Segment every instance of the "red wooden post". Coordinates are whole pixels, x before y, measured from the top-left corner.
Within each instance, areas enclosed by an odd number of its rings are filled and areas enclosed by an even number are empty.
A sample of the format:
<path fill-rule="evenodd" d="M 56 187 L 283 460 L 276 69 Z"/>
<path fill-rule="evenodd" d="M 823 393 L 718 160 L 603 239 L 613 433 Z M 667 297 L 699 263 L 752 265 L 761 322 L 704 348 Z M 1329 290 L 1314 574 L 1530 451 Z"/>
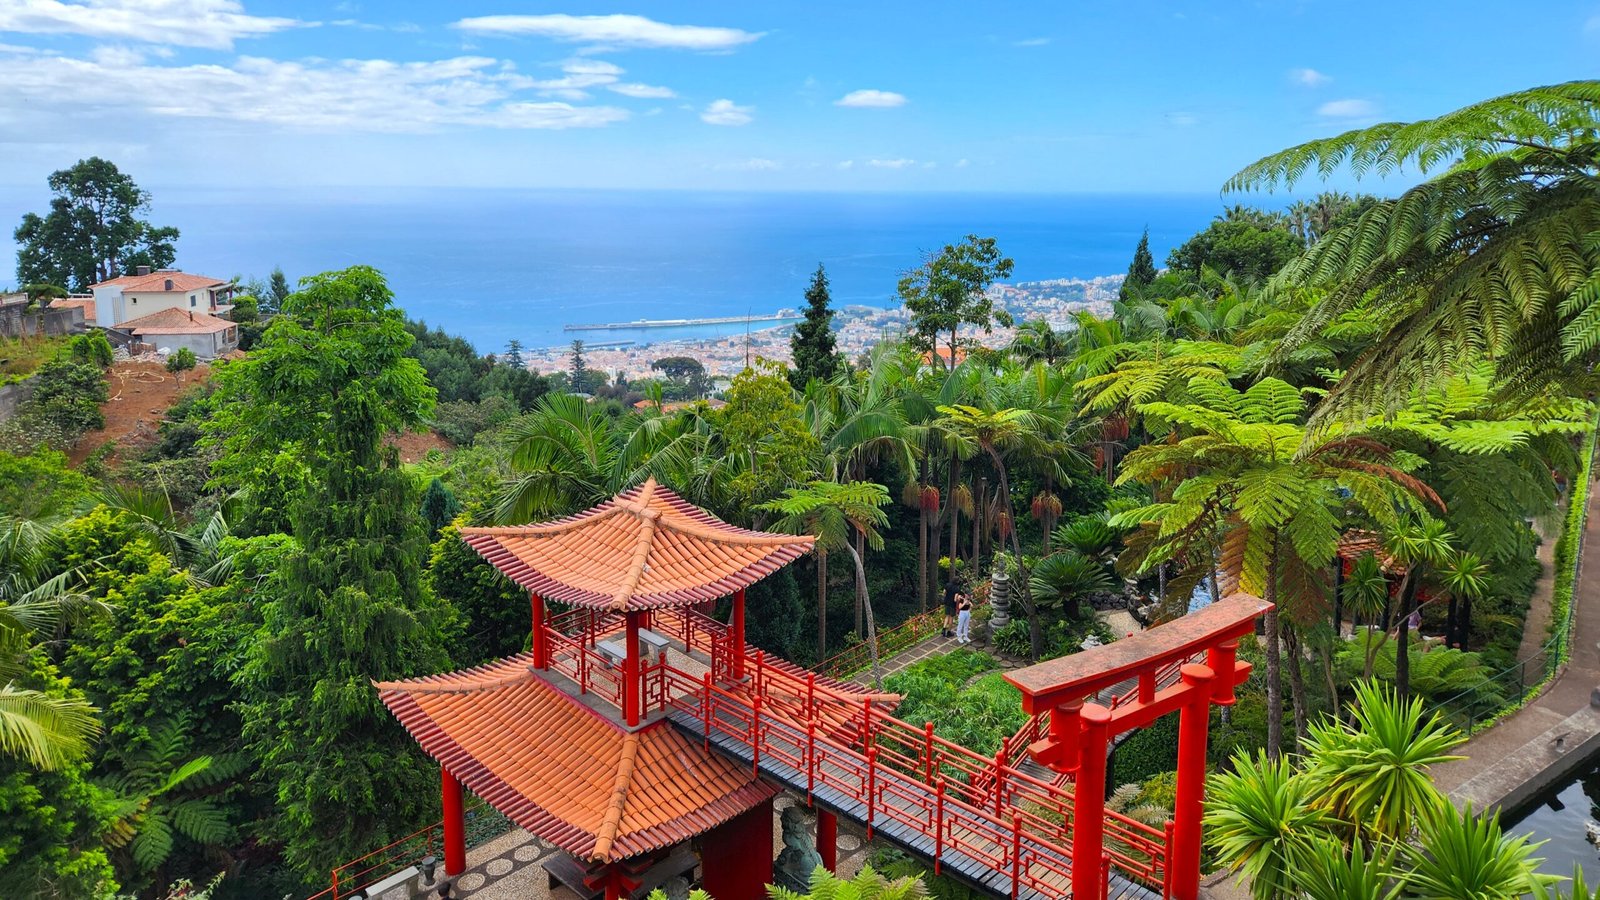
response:
<path fill-rule="evenodd" d="M 936 785 L 934 826 L 935 834 L 934 871 L 937 876 L 942 873 L 942 855 L 945 829 L 944 812 L 946 785 L 946 779 L 941 775 Z"/>
<path fill-rule="evenodd" d="M 1178 763 L 1173 838 L 1170 853 L 1172 896 L 1177 900 L 1196 900 L 1200 881 L 1201 845 L 1201 823 L 1206 771 L 1206 747 L 1214 674 L 1208 666 L 1187 663 L 1180 671 L 1187 693 L 1180 714 L 1178 749 Z"/>
<path fill-rule="evenodd" d="M 1072 831 L 1072 896 L 1079 898 L 1099 898 L 1103 890 L 1100 861 L 1104 855 L 1104 800 L 1110 712 L 1097 704 L 1085 704 L 1079 713 L 1082 726 L 1079 745 L 1079 760 L 1074 791 Z"/>
<path fill-rule="evenodd" d="M 816 713 L 815 696 L 815 689 L 816 673 L 808 670 L 807 679 L 806 714 L 809 719 L 814 717 Z"/>
<path fill-rule="evenodd" d="M 1055 756 L 1050 768 L 1057 772 L 1072 772 L 1078 763 L 1078 744 L 1081 728 L 1080 714 L 1083 707 L 1083 701 L 1079 700 L 1058 706 L 1049 711 L 1049 738 L 1055 746 Z"/>
<path fill-rule="evenodd" d="M 443 813 L 443 842 L 445 874 L 449 876 L 460 875 L 466 867 L 463 791 L 462 784 L 441 765 L 441 782 Z"/>
<path fill-rule="evenodd" d="M 641 718 L 641 689 L 639 649 L 639 612 L 630 611 L 625 614 L 625 656 L 623 668 L 622 703 L 625 720 L 630 727 L 637 726 Z"/>
<path fill-rule="evenodd" d="M 704 735 L 703 748 L 709 753 L 709 747 L 712 717 L 712 675 L 709 671 L 703 675 L 703 698 L 702 702 L 703 730 Z"/>
<path fill-rule="evenodd" d="M 996 752 L 994 760 L 994 774 L 995 812 L 996 816 L 1002 815 L 1003 797 L 1003 770 L 1007 763 L 1004 746 Z"/>
<path fill-rule="evenodd" d="M 866 756 L 867 770 L 866 799 L 867 803 L 866 826 L 866 837 L 869 841 L 873 838 L 874 828 L 875 798 L 877 758 L 877 749 L 868 749 Z"/>
<path fill-rule="evenodd" d="M 750 721 L 750 728 L 749 741 L 752 748 L 752 775 L 759 778 L 760 739 L 761 696 L 755 695 L 752 701 L 752 711 Z"/>
<path fill-rule="evenodd" d="M 934 733 L 935 727 L 933 722 L 929 721 L 924 724 L 925 766 L 925 782 L 931 784 L 933 780 Z"/>
<path fill-rule="evenodd" d="M 830 872 L 835 872 L 837 867 L 837 815 L 827 810 L 819 809 L 817 813 L 816 832 L 816 848 L 824 867 Z"/>
<path fill-rule="evenodd" d="M 765 689 L 764 674 L 764 650 L 757 650 L 755 656 L 755 673 L 753 681 L 753 691 L 757 694 L 764 694 Z"/>
<path fill-rule="evenodd" d="M 1238 640 L 1229 640 L 1209 649 L 1207 657 L 1206 666 L 1211 669 L 1216 680 L 1213 682 L 1212 701 L 1218 705 L 1231 706 L 1236 702 L 1235 689 L 1235 674 Z"/>
<path fill-rule="evenodd" d="M 741 588 L 734 593 L 731 621 L 730 643 L 732 668 L 731 677 L 736 680 L 744 678 L 745 672 L 745 589 Z"/>
<path fill-rule="evenodd" d="M 1019 895 L 1021 872 L 1021 818 L 1020 813 L 1014 811 L 1012 817 L 1012 841 L 1011 845 L 1012 881 L 1011 897 L 1015 900 Z"/>
<path fill-rule="evenodd" d="M 532 665 L 538 669 L 547 669 L 549 664 L 548 641 L 545 622 L 545 609 L 542 596 L 536 593 L 530 592 L 532 619 L 532 629 L 530 641 L 530 647 L 532 655 Z"/>
<path fill-rule="evenodd" d="M 816 764 L 816 724 L 813 720 L 807 723 L 807 749 L 806 753 L 807 767 L 807 797 L 808 803 L 812 801 L 812 796 L 814 792 Z"/>

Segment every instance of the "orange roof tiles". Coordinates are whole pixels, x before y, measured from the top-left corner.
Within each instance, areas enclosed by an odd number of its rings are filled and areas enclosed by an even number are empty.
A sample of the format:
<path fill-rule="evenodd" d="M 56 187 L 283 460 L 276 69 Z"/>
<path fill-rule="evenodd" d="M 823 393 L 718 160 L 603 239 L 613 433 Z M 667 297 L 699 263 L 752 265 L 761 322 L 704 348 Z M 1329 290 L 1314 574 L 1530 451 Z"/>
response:
<path fill-rule="evenodd" d="M 125 321 L 116 327 L 120 330 L 127 331 L 137 336 L 175 334 L 203 334 L 220 332 L 235 327 L 236 323 L 206 314 L 173 308 L 168 308 L 148 315 Z"/>
<path fill-rule="evenodd" d="M 624 859 L 677 843 L 705 832 L 772 797 L 776 790 L 752 776 L 748 768 L 703 750 L 664 721 L 629 733 L 545 681 L 531 667 L 531 654 L 526 653 L 462 672 L 377 684 L 381 698 L 422 747 L 468 788 L 524 828 L 583 858 L 599 861 Z"/>
<path fill-rule="evenodd" d="M 90 286 L 92 288 L 118 286 L 125 292 L 183 292 L 226 285 L 228 282 L 211 277 L 173 271 L 157 271 L 145 275 L 127 274 Z M 172 283 L 171 288 L 166 287 L 168 280 Z"/>
<path fill-rule="evenodd" d="M 1370 552 L 1376 557 L 1381 571 L 1390 575 L 1403 575 L 1408 567 L 1393 557 L 1384 546 L 1381 538 L 1376 532 L 1354 529 L 1344 533 L 1339 540 L 1337 552 L 1339 558 L 1353 561 Z"/>
<path fill-rule="evenodd" d="M 812 548 L 813 537 L 757 532 L 732 526 L 697 508 L 652 479 L 578 515 L 540 525 L 462 528 L 463 539 L 510 579 L 547 599 L 598 609 L 636 610 L 690 604 L 720 598 L 765 577 Z"/>

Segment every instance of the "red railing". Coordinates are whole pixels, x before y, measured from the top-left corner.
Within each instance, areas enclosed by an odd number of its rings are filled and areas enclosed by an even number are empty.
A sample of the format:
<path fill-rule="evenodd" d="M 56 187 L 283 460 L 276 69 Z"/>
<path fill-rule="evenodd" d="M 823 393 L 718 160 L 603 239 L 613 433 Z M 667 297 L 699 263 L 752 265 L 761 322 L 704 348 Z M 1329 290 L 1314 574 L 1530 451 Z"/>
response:
<path fill-rule="evenodd" d="M 1022 888 L 1056 896 L 1065 891 L 1072 861 L 1070 850 L 1074 801 L 1071 789 L 1034 778 L 1009 765 L 1003 755 L 990 760 L 933 733 L 885 714 L 870 703 L 856 701 L 765 663 L 757 656 L 748 682 L 732 689 L 663 664 L 652 671 L 666 686 L 658 695 L 699 722 L 708 750 L 713 732 L 731 737 L 747 745 L 755 771 L 763 768 L 809 794 L 820 788 L 831 788 L 864 805 L 868 831 L 893 822 L 933 841 L 935 861 L 946 851 L 958 852 L 992 870 L 1011 873 L 1014 897 Z M 1116 813 L 1105 814 L 1108 864 L 1126 875 L 1155 888 L 1165 888 L 1168 834 Z"/>
<path fill-rule="evenodd" d="M 426 856 L 439 856 L 441 852 L 443 824 L 441 820 L 367 854 L 345 863 L 331 870 L 329 887 L 311 896 L 306 900 L 341 900 L 380 882 L 417 863 Z M 486 808 L 486 804 L 481 800 L 476 800 L 466 807 L 465 812 L 470 813 Z"/>

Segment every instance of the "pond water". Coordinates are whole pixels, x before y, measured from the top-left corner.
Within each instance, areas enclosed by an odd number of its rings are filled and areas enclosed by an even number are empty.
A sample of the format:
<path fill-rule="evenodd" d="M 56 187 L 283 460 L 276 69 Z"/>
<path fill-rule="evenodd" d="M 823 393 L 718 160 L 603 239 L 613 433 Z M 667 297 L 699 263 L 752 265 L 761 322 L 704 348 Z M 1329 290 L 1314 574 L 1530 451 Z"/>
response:
<path fill-rule="evenodd" d="M 1600 880 L 1600 851 L 1589 839 L 1590 827 L 1600 829 L 1600 760 L 1591 760 L 1587 766 L 1570 779 L 1539 798 L 1534 805 L 1514 819 L 1507 818 L 1503 823 L 1506 833 L 1517 834 L 1532 833 L 1534 840 L 1547 842 L 1534 854 L 1544 860 L 1540 867 L 1544 872 L 1565 877 L 1571 877 L 1575 866 L 1582 867 L 1587 884 L 1593 885 Z"/>

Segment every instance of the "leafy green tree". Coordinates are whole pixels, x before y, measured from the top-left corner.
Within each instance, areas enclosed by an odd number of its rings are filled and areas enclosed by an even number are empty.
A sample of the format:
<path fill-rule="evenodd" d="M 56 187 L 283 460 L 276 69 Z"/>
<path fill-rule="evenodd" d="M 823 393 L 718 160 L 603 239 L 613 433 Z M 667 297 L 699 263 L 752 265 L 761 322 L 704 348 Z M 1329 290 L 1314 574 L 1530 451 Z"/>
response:
<path fill-rule="evenodd" d="M 19 521 L 36 522 L 76 512 L 89 498 L 94 486 L 92 481 L 69 465 L 66 455 L 58 450 L 40 449 L 31 454 L 17 455 L 0 452 L 0 509 Z"/>
<path fill-rule="evenodd" d="M 306 278 L 268 329 L 258 350 L 220 372 L 222 404 L 208 427 L 233 461 L 231 471 L 245 474 L 288 451 L 304 469 L 293 479 L 287 513 L 297 544 L 273 577 L 261 610 L 263 624 L 236 679 L 242 692 L 243 731 L 264 778 L 275 786 L 278 814 L 264 826 L 269 836 L 282 842 L 286 859 L 302 872 L 319 872 L 411 829 L 431 805 L 438 777 L 378 701 L 370 682 L 444 670 L 450 662 L 443 648 L 453 626 L 451 612 L 424 591 L 420 578 L 426 546 L 416 490 L 383 435 L 422 423 L 435 401 L 420 364 L 405 355 L 412 340 L 379 272 L 359 266 Z"/>
<path fill-rule="evenodd" d="M 437 539 L 440 531 L 450 523 L 460 512 L 460 505 L 455 496 L 438 477 L 434 477 L 423 492 L 421 503 L 421 514 L 428 531 L 429 542 Z"/>
<path fill-rule="evenodd" d="M 898 283 L 898 293 L 911 315 L 911 324 L 916 345 L 938 357 L 941 335 L 949 335 L 944 345 L 949 351 L 948 367 L 953 369 L 957 363 L 958 333 L 961 325 L 973 325 L 989 333 L 995 324 L 1011 325 L 1011 316 L 1003 309 L 997 309 L 987 290 L 995 281 L 1011 277 L 1015 261 L 1002 255 L 994 239 L 968 235 L 963 243 L 946 245 L 939 253 L 931 255 L 922 265 L 903 276 Z"/>
<path fill-rule="evenodd" d="M 1025 363 L 1040 362 L 1053 366 L 1071 355 L 1072 339 L 1066 334 L 1051 327 L 1048 322 L 1041 319 L 1029 321 L 1018 327 L 1012 343 L 1008 348 L 1008 352 L 1019 361 Z"/>
<path fill-rule="evenodd" d="M 1418 384 L 1432 385 L 1485 359 L 1493 361 L 1502 385 L 1519 391 L 1586 375 L 1600 342 L 1600 248 L 1591 236 L 1600 230 L 1600 81 L 1579 81 L 1513 92 L 1434 118 L 1408 123 L 1387 123 L 1305 143 L 1260 159 L 1231 177 L 1227 190 L 1269 189 L 1294 183 L 1311 174 L 1326 177 L 1345 165 L 1357 174 L 1387 174 L 1408 165 L 1435 176 L 1334 229 L 1274 281 L 1278 287 L 1325 286 L 1327 296 L 1291 330 L 1279 354 L 1290 354 L 1318 339 L 1339 316 L 1360 308 L 1369 311 L 1381 330 L 1338 385 L 1328 413 L 1385 408 L 1404 401 Z"/>
<path fill-rule="evenodd" d="M 826 381 L 834 377 L 841 367 L 831 323 L 833 316 L 828 279 L 820 262 L 805 294 L 806 306 L 803 321 L 796 325 L 791 340 L 793 363 L 791 381 L 797 389 L 803 389 L 808 382 L 814 379 Z"/>
<path fill-rule="evenodd" d="M 458 665 L 472 666 L 511 655 L 527 647 L 531 622 L 528 592 L 508 579 L 461 539 L 456 525 L 447 524 L 431 547 L 429 562 L 424 578 L 424 587 L 454 608 L 462 627 L 463 636 L 453 649 L 453 658 Z"/>
<path fill-rule="evenodd" d="M 1146 288 L 1154 282 L 1158 274 L 1149 247 L 1149 233 L 1147 227 L 1142 234 L 1125 278 L 1119 289 L 1119 299 L 1123 302 L 1128 302 L 1132 297 L 1136 297 Z"/>
<path fill-rule="evenodd" d="M 568 377 L 570 390 L 574 393 L 584 393 L 589 380 L 583 354 L 585 343 L 581 340 L 573 340 L 571 347 Z"/>
<path fill-rule="evenodd" d="M 727 394 L 727 405 L 717 412 L 716 422 L 726 447 L 737 456 L 738 471 L 730 478 L 730 486 L 737 495 L 750 501 L 775 497 L 786 489 L 804 482 L 819 448 L 819 440 L 805 425 L 800 414 L 801 408 L 780 364 L 764 359 L 734 377 Z"/>
<path fill-rule="evenodd" d="M 506 350 L 500 361 L 515 369 L 526 369 L 526 363 L 522 353 L 523 347 L 520 340 L 514 338 L 507 342 Z"/>
<path fill-rule="evenodd" d="M 197 365 L 197 358 L 193 351 L 186 347 L 182 347 L 170 354 L 166 362 L 166 367 L 169 372 L 180 373 L 191 370 Z"/>
<path fill-rule="evenodd" d="M 1285 228 L 1264 225 L 1247 217 L 1219 217 L 1206 228 L 1172 251 L 1167 260 L 1168 266 L 1198 276 L 1206 269 L 1245 280 L 1266 281 L 1302 252 L 1302 243 Z"/>
<path fill-rule="evenodd" d="M 285 302 L 292 292 L 290 285 L 281 267 L 274 267 L 269 279 L 267 289 L 262 298 L 263 302 L 263 311 L 270 315 L 276 314 L 282 310 Z"/>
<path fill-rule="evenodd" d="M 683 356 L 673 356 L 654 360 L 650 365 L 652 370 L 661 372 L 670 381 L 664 393 L 668 399 L 683 400 L 699 398 L 710 392 L 711 382 L 702 363 L 693 357 Z"/>
<path fill-rule="evenodd" d="M 21 283 L 50 283 L 83 292 L 91 285 L 134 270 L 140 264 L 157 270 L 173 264 L 178 229 L 154 226 L 140 217 L 149 210 L 150 195 L 111 162 L 95 156 L 49 175 L 48 184 L 54 195 L 47 215 L 25 214 L 14 234 L 18 249 L 17 279 Z"/>

